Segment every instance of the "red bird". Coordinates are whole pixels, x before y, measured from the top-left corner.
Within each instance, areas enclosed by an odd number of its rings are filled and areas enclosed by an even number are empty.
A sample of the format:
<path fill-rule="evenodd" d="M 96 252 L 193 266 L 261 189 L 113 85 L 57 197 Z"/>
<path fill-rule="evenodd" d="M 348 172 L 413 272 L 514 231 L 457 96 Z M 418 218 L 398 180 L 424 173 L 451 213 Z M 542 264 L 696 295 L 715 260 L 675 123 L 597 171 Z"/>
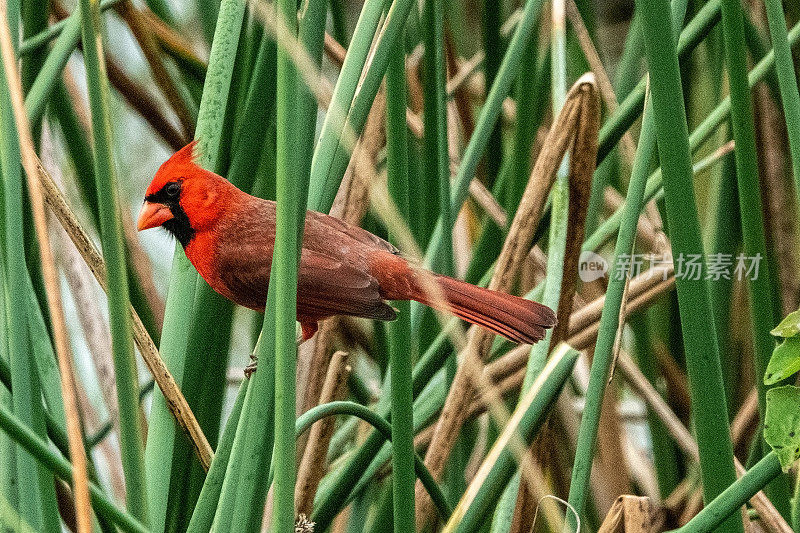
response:
<path fill-rule="evenodd" d="M 383 320 L 395 319 L 395 310 L 384 300 L 413 300 L 447 311 L 468 322 L 479 325 L 518 343 L 534 343 L 544 337 L 546 330 L 557 323 L 553 311 L 541 304 L 511 295 L 478 287 L 449 277 L 428 273 L 438 284 L 445 302 L 437 303 L 423 290 L 421 279 L 425 271 L 408 263 L 393 245 L 361 228 L 324 214 L 307 211 L 298 279 L 297 320 L 301 323 L 304 340 L 316 333 L 318 321 L 337 314 Z M 183 246 L 187 257 L 207 283 L 216 291 L 237 304 L 260 311 L 265 307 L 275 236 L 276 204 L 245 193 L 220 176 L 202 168 L 194 162 L 194 142 L 176 153 L 161 166 L 147 190 L 138 220 L 138 230 L 161 226 L 174 235 Z"/>

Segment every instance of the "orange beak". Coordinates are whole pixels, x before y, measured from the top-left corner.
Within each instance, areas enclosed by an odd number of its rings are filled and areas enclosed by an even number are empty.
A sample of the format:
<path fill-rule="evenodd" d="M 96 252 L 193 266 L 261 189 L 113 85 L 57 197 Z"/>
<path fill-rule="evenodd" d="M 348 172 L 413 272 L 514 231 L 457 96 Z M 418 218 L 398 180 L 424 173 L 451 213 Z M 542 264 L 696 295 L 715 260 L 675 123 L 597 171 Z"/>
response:
<path fill-rule="evenodd" d="M 138 231 L 140 231 L 160 226 L 165 222 L 174 218 L 174 216 L 168 206 L 163 204 L 145 201 L 140 211 L 137 224 Z"/>

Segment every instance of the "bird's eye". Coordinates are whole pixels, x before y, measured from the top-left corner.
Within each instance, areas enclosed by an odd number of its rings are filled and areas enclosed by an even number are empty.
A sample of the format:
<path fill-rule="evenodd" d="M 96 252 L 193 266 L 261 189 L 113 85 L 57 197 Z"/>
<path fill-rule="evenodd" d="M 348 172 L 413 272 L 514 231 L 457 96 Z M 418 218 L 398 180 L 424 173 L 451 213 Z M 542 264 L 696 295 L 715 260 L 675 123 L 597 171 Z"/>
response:
<path fill-rule="evenodd" d="M 179 182 L 171 182 L 166 186 L 165 191 L 168 196 L 172 198 L 177 198 L 181 190 L 181 186 Z"/>

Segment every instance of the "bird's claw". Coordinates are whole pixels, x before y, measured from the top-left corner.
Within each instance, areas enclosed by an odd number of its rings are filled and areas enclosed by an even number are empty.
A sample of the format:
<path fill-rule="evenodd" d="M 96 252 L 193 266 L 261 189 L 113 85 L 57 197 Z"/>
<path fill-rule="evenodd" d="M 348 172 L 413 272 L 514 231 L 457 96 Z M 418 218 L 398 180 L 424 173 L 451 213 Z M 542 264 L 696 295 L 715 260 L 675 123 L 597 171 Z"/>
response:
<path fill-rule="evenodd" d="M 244 375 L 248 380 L 256 370 L 258 362 L 258 356 L 254 354 L 250 354 L 250 359 L 251 363 L 247 365 L 244 369 Z"/>

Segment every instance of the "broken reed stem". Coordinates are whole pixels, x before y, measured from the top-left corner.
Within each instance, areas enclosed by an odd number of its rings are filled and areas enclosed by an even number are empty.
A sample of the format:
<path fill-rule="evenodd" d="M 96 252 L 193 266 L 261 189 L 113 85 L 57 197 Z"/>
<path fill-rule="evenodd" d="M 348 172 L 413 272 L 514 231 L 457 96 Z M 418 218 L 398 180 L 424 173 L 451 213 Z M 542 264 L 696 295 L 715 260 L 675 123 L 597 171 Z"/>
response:
<path fill-rule="evenodd" d="M 213 456 L 213 451 L 191 409 L 171 373 L 162 360 L 153 341 L 135 310 L 131 305 L 132 329 L 134 340 L 144 361 L 165 398 L 168 407 L 178 423 L 185 431 L 203 468 L 207 471 Z M 106 290 L 106 273 L 105 262 L 89 237 L 81 227 L 52 178 L 44 168 L 41 162 L 36 157 L 37 173 L 44 195 L 44 199 L 69 236 L 103 290 Z"/>
<path fill-rule="evenodd" d="M 22 85 L 14 52 L 5 3 L 0 8 L 0 45 L 5 74 L 18 134 L 23 167 L 26 175 L 45 288 L 47 304 L 51 320 L 54 346 L 57 357 L 67 430 L 70 460 L 73 466 L 72 479 L 76 525 L 78 533 L 92 533 L 92 513 L 89 488 L 86 451 L 84 447 L 73 366 L 57 271 L 50 242 L 43 196 L 37 176 L 36 157 L 31 129 L 25 109 Z M 16 355 L 25 357 L 25 353 Z"/>
<path fill-rule="evenodd" d="M 591 191 L 591 182 L 595 171 L 600 114 L 600 105 L 595 77 L 592 73 L 586 73 L 576 83 L 582 89 L 577 127 L 571 150 L 569 177 L 569 211 L 561 289 L 558 305 L 559 323 L 555 326 L 551 339 L 551 346 L 557 345 L 568 330 L 573 298 L 577 281 L 578 265 L 585 234 L 585 224 Z"/>

